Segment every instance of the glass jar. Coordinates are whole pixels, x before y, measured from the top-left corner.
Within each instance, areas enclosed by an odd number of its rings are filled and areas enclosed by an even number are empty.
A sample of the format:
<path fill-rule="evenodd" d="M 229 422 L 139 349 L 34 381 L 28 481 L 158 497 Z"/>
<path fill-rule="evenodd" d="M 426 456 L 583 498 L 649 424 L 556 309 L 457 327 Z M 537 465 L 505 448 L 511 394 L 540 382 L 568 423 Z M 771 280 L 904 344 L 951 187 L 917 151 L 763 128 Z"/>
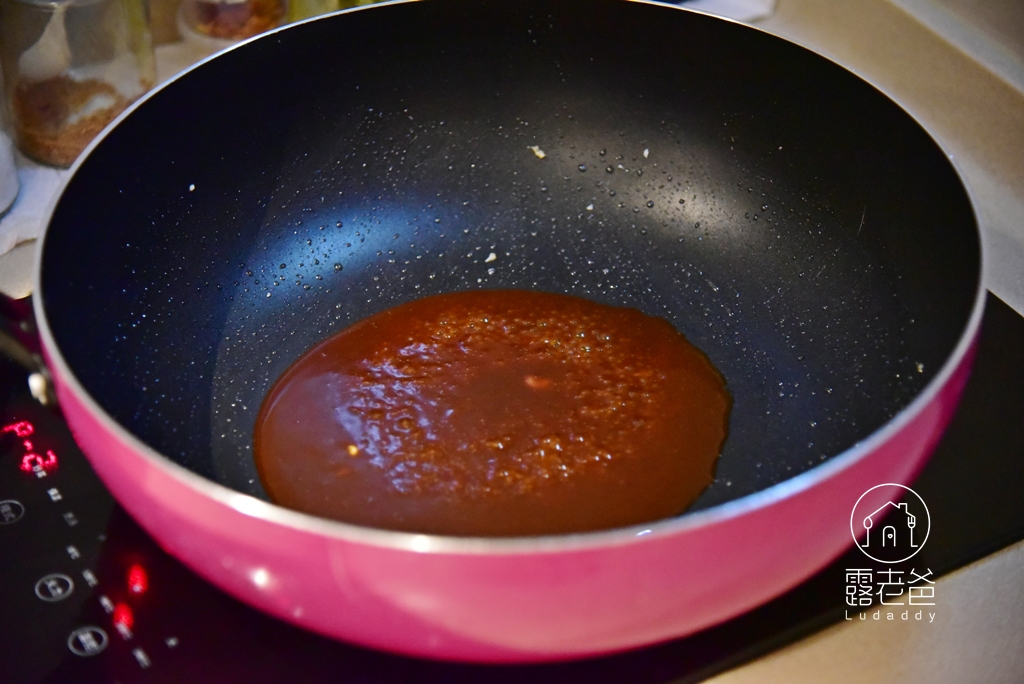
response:
<path fill-rule="evenodd" d="M 245 39 L 277 27 L 286 21 L 286 0 L 182 0 L 179 12 L 179 29 L 187 39 L 190 32 L 205 37 L 229 41 Z"/>
<path fill-rule="evenodd" d="M 374 4 L 384 0 L 288 0 L 288 20 L 294 22 L 339 10 Z"/>
<path fill-rule="evenodd" d="M 3 86 L 2 71 L 0 69 L 0 216 L 6 213 L 17 197 L 19 190 L 19 181 L 14 153 L 14 146 L 10 131 L 6 97 Z"/>
<path fill-rule="evenodd" d="M 155 83 L 155 62 L 145 0 L 0 0 L 0 57 L 17 145 L 25 155 L 45 164 L 69 167 L 94 137 Z"/>

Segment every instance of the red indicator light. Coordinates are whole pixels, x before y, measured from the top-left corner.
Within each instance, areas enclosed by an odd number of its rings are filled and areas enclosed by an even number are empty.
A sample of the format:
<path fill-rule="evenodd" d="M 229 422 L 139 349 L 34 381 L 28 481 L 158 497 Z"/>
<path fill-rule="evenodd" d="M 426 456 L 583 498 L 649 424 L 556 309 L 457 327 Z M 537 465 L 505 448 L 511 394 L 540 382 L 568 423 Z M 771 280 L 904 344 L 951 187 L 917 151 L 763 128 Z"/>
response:
<path fill-rule="evenodd" d="M 115 606 L 113 614 L 113 622 L 115 626 L 130 630 L 132 628 L 134 621 L 133 613 L 131 609 L 127 604 L 120 603 Z"/>
<path fill-rule="evenodd" d="M 20 469 L 26 472 L 50 471 L 56 468 L 58 463 L 56 455 L 52 451 L 48 450 L 45 457 L 39 455 L 34 453 L 29 453 L 22 457 Z"/>
<path fill-rule="evenodd" d="M 128 586 L 130 593 L 138 595 L 143 594 L 148 588 L 148 575 L 142 566 L 135 564 L 129 568 L 128 575 Z"/>
<path fill-rule="evenodd" d="M 26 437 L 30 435 L 34 432 L 34 427 L 29 421 L 19 421 L 7 425 L 0 429 L 0 432 L 4 433 L 13 432 L 19 437 Z"/>

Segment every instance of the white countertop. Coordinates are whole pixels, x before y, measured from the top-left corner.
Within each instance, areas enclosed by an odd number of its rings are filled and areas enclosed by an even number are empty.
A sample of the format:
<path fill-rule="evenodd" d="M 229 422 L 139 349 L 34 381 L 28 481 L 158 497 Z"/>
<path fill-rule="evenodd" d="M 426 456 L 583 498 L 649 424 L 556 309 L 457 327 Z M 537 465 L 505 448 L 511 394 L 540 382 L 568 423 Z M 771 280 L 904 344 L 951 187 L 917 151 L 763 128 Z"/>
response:
<path fill-rule="evenodd" d="M 799 0 L 779 0 L 773 15 L 754 24 L 825 54 L 879 87 L 913 114 L 952 157 L 965 180 L 979 215 L 987 261 L 986 284 L 998 296 L 1024 315 L 1024 18 L 1017 27 L 1006 25 L 1005 17 L 1024 17 L 1014 0 Z M 762 658 L 713 678 L 714 684 L 744 684 L 748 682 L 1019 682 L 1024 681 L 1024 541 L 938 580 L 935 623 L 868 621 L 844 622 Z M 35 242 L 26 242 L 0 258 L 0 290 L 16 297 L 28 294 Z M 158 47 L 158 64 L 161 80 L 206 54 L 205 48 L 180 44 Z"/>

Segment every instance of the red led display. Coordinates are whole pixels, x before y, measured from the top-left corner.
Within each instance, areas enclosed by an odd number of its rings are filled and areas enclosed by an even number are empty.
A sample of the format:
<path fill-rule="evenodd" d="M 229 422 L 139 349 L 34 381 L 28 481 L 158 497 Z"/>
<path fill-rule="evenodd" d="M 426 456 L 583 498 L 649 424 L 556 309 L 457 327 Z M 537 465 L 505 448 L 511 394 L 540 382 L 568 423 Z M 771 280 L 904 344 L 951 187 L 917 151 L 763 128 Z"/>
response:
<path fill-rule="evenodd" d="M 57 467 L 57 457 L 52 451 L 47 450 L 45 457 L 39 455 L 34 453 L 29 453 L 22 457 L 20 469 L 26 472 L 50 471 Z"/>
<path fill-rule="evenodd" d="M 30 435 L 34 432 L 34 427 L 29 421 L 18 421 L 4 426 L 0 431 L 4 433 L 13 432 L 19 437 L 26 437 Z"/>
<path fill-rule="evenodd" d="M 44 456 L 37 453 L 32 442 L 26 438 L 34 433 L 34 425 L 27 421 L 17 421 L 4 426 L 0 430 L 0 434 L 7 433 L 14 433 L 17 437 L 22 438 L 22 445 L 25 452 L 21 459 L 20 468 L 23 472 L 34 473 L 39 477 L 55 469 L 58 464 L 58 458 L 52 450 L 46 450 Z"/>
<path fill-rule="evenodd" d="M 128 575 L 128 586 L 129 590 L 132 594 L 141 595 L 148 589 L 148 576 L 144 568 L 138 564 L 134 564 L 129 568 Z"/>

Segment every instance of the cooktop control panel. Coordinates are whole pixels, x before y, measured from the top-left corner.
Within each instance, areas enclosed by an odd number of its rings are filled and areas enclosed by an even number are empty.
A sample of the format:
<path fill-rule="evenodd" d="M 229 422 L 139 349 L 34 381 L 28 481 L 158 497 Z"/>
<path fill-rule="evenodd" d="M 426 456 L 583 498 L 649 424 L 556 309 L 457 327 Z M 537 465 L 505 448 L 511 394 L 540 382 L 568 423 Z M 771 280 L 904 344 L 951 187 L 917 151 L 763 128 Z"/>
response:
<path fill-rule="evenodd" d="M 26 382 L 16 369 L 4 368 L 2 386 L 8 395 L 0 420 L 0 556 L 5 559 L 0 570 L 0 614 L 12 620 L 0 643 L 0 662 L 4 662 L 5 681 L 40 681 L 49 676 L 55 681 L 95 675 L 147 670 L 172 654 L 180 642 L 172 627 L 147 624 L 154 603 L 160 602 L 152 593 L 148 555 L 125 548 L 118 553 L 100 553 L 107 549 L 108 531 L 115 504 L 76 447 L 58 413 L 35 403 L 28 394 Z"/>

